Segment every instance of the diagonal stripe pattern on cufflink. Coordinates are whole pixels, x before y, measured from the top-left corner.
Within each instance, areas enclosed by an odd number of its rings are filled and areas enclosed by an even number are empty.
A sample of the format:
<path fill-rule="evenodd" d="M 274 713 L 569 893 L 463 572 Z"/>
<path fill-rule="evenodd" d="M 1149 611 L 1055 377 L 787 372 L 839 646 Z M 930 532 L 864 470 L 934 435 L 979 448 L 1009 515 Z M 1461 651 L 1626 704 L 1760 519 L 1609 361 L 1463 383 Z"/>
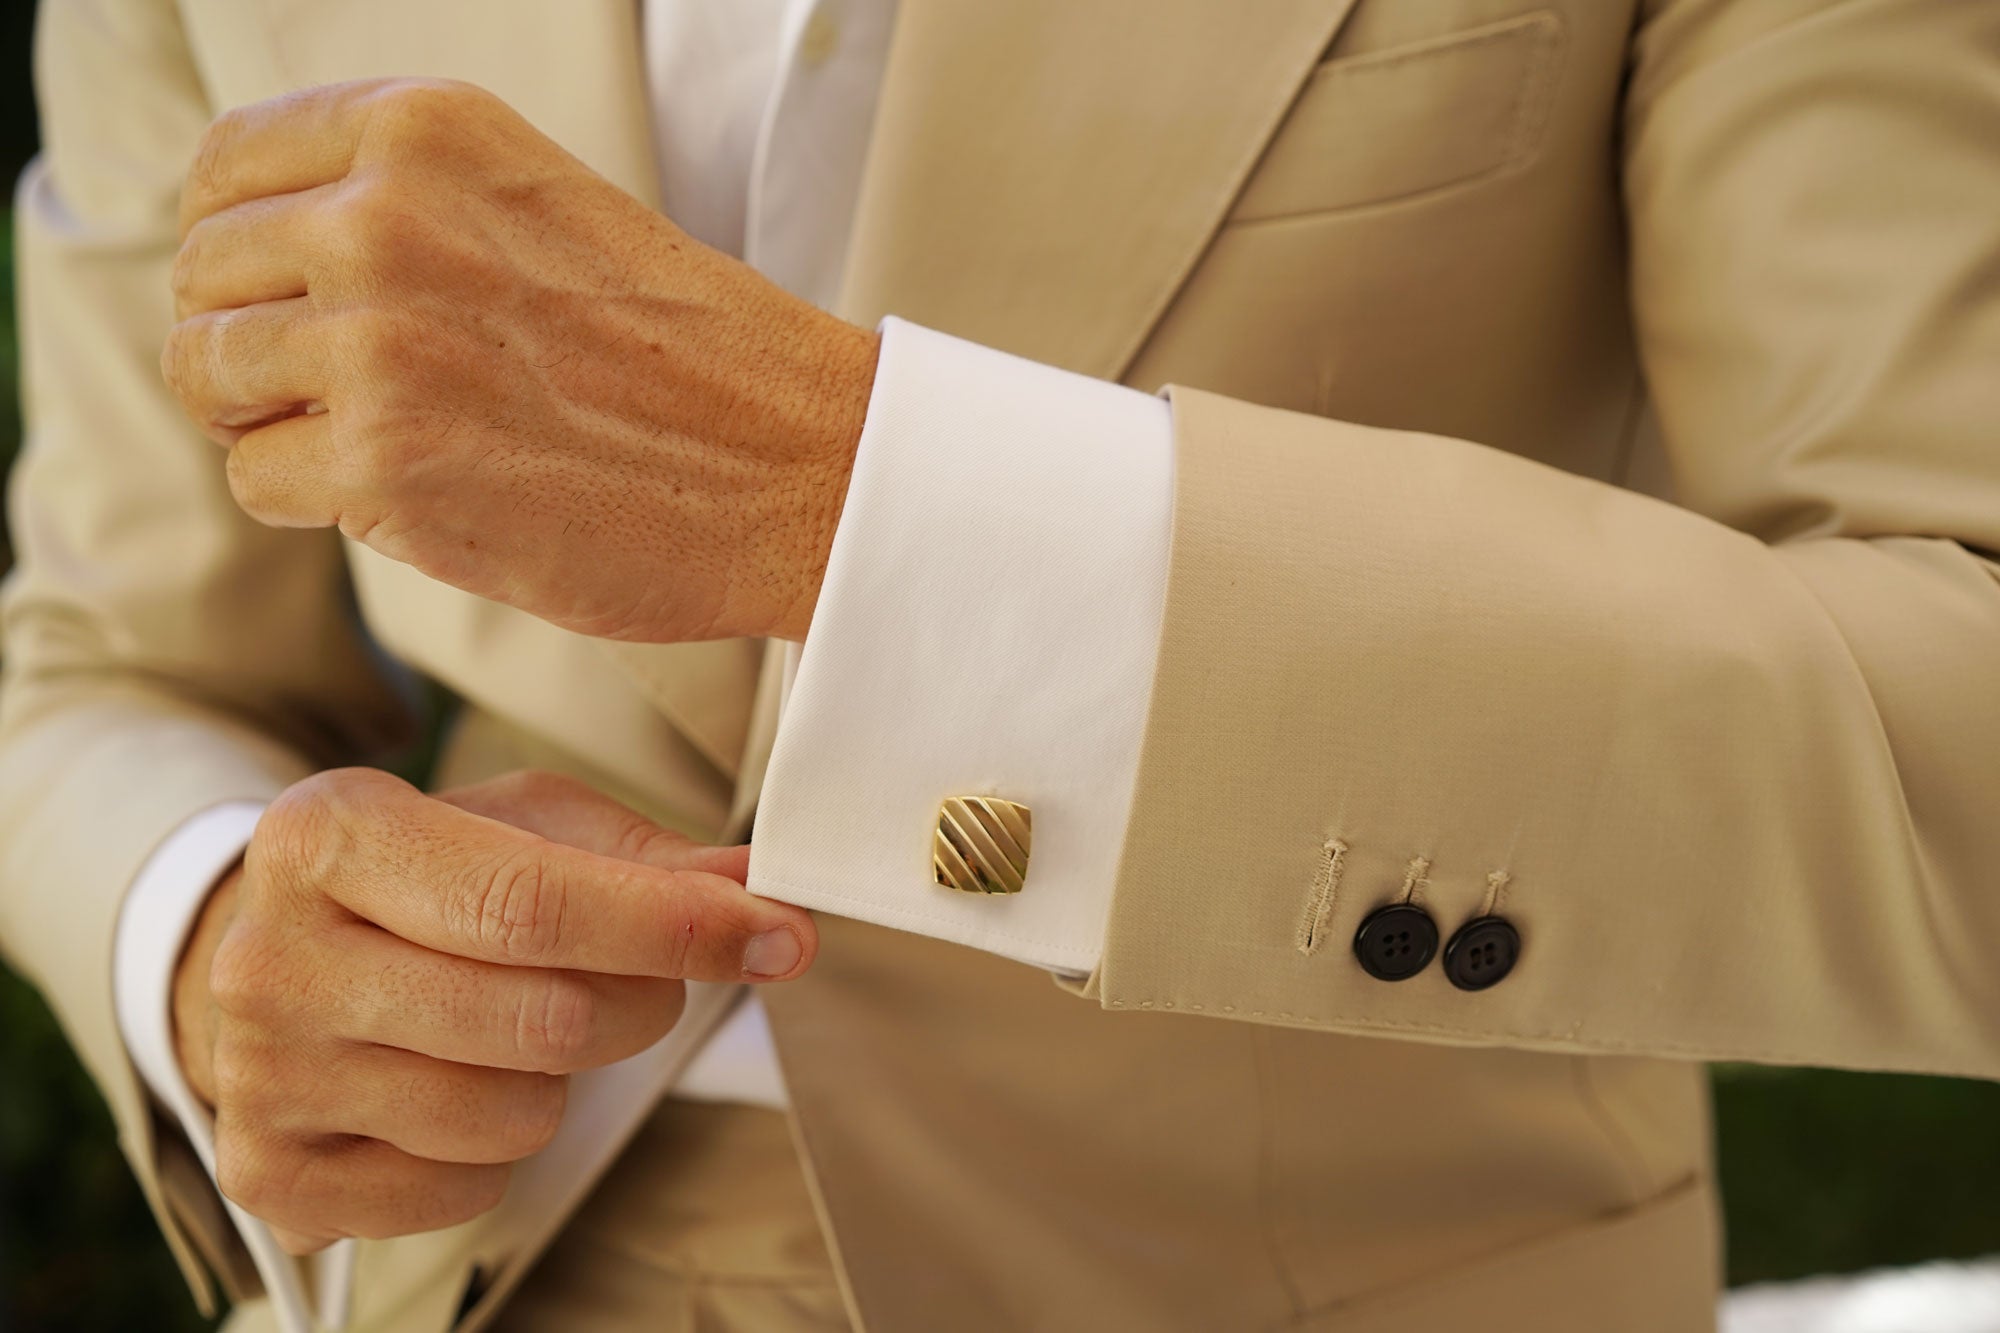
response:
<path fill-rule="evenodd" d="M 992 894 L 1018 893 L 1023 888 L 1031 849 L 1031 811 L 1025 806 L 995 797 L 948 797 L 941 806 L 934 836 L 934 876 L 937 884 L 962 891 Z"/>

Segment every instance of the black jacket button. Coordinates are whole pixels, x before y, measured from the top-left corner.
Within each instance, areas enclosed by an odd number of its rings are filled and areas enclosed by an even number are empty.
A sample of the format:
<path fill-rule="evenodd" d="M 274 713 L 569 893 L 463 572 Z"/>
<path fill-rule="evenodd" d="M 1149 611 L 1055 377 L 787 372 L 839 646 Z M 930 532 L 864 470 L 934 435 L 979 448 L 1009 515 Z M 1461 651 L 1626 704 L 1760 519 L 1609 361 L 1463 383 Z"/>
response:
<path fill-rule="evenodd" d="M 1499 982 L 1511 972 L 1521 953 L 1521 941 L 1517 930 L 1508 920 L 1497 916 L 1484 916 L 1468 922 L 1456 932 L 1446 947 L 1444 962 L 1446 975 L 1454 986 L 1467 991 L 1483 990 Z"/>
<path fill-rule="evenodd" d="M 1436 952 L 1439 938 L 1437 927 L 1428 913 L 1419 907 L 1405 903 L 1386 906 L 1370 914 L 1362 924 L 1355 938 L 1354 951 L 1362 967 L 1372 976 L 1385 981 L 1399 981 L 1414 976 L 1426 967 Z"/>

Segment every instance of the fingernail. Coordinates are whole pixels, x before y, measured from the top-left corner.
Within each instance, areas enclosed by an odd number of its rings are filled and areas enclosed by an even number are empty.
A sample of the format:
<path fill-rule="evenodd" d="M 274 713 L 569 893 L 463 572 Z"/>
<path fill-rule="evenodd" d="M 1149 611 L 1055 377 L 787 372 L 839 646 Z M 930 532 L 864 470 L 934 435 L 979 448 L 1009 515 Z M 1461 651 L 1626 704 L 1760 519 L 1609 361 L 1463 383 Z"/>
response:
<path fill-rule="evenodd" d="M 746 975 L 768 977 L 781 976 L 791 971 L 798 963 L 802 955 L 801 943 L 794 932 L 784 927 L 756 935 L 749 943 L 744 953 L 743 968 Z"/>

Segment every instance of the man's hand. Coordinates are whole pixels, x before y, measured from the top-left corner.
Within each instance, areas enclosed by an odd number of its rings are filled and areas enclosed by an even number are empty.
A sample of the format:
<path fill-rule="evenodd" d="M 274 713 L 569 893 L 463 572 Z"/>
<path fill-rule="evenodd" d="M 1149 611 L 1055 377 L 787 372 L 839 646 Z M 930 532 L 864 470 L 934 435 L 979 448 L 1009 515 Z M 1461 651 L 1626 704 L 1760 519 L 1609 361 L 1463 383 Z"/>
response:
<path fill-rule="evenodd" d="M 563 1116 L 566 1075 L 641 1052 L 673 1027 L 684 1002 L 683 980 L 754 981 L 793 978 L 811 962 L 817 933 L 805 911 L 753 897 L 741 887 L 748 849 L 704 847 L 664 830 L 580 783 L 546 774 L 518 774 L 432 799 L 378 770 L 329 771 L 291 787 L 260 820 L 242 868 L 213 895 L 175 977 L 174 1022 L 183 1067 L 195 1091 L 215 1108 L 219 1184 L 227 1195 L 274 1226 L 289 1250 L 303 1254 L 344 1236 L 382 1237 L 444 1227 L 473 1217 L 499 1202 L 511 1163 L 546 1146 Z"/>
<path fill-rule="evenodd" d="M 872 387 L 877 338 L 780 291 L 746 266 L 703 245 L 582 165 L 492 95 L 464 84 L 392 79 L 316 88 L 227 114 L 209 130 L 186 186 L 174 286 L 181 318 L 163 354 L 163 373 L 192 418 L 230 451 L 228 482 L 244 510 L 274 526 L 330 526 L 436 578 L 589 635 L 658 642 L 744 635 L 802 638 L 810 621 Z"/>

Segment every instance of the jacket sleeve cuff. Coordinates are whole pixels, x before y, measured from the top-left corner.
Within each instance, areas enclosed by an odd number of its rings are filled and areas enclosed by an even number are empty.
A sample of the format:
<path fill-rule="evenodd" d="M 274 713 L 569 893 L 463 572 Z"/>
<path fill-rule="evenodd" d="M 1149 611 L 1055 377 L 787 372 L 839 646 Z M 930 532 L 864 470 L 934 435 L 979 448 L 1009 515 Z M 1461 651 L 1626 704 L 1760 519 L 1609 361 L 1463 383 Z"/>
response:
<path fill-rule="evenodd" d="M 1172 508 L 1173 456 L 1170 408 L 1162 399 L 886 319 L 875 387 L 812 628 L 800 656 L 760 802 L 749 882 L 754 893 L 967 945 L 1053 971 L 1083 975 L 1098 964 L 1138 765 L 1164 605 Z M 934 883 L 931 854 L 941 803 L 950 796 L 995 796 L 1030 808 L 1033 844 L 1021 892 L 966 894 Z"/>

